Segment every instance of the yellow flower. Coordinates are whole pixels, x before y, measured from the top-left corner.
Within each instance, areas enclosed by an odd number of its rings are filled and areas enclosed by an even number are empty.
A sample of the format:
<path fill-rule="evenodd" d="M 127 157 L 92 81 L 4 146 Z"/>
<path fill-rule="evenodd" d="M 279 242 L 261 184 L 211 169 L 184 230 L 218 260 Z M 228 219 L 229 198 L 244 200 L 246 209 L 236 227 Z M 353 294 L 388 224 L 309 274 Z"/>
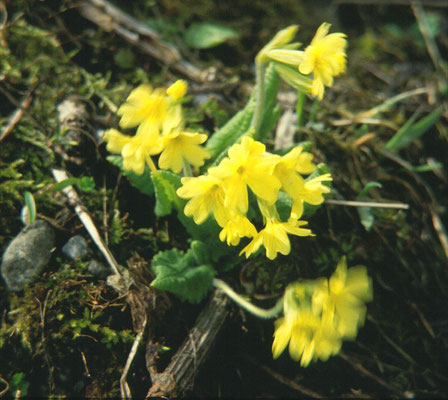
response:
<path fill-rule="evenodd" d="M 171 112 L 178 113 L 181 106 L 175 101 L 185 94 L 187 85 L 185 81 L 177 81 L 165 91 L 161 89 L 153 89 L 150 85 L 146 84 L 141 85 L 132 91 L 123 105 L 119 109 L 117 113 L 121 118 L 119 124 L 121 128 L 131 128 L 137 126 L 145 121 L 150 121 L 159 129 Z"/>
<path fill-rule="evenodd" d="M 178 80 L 173 84 L 166 90 L 166 94 L 170 96 L 172 99 L 177 100 L 185 96 L 187 89 L 187 83 L 183 80 Z"/>
<path fill-rule="evenodd" d="M 104 134 L 103 138 L 107 143 L 106 149 L 110 152 L 117 154 L 120 154 L 122 150 L 125 145 L 132 141 L 132 137 L 121 133 L 115 129 L 108 129 Z"/>
<path fill-rule="evenodd" d="M 347 43 L 345 34 L 341 33 L 337 33 L 327 34 L 331 25 L 327 23 L 323 23 L 318 29 L 310 45 L 305 50 L 302 61 L 299 65 L 299 72 L 305 75 L 313 73 L 313 79 L 312 94 L 320 100 L 323 98 L 324 90 L 324 86 L 331 87 L 333 84 L 333 77 L 345 72 L 346 64 L 346 55 L 345 50 Z"/>
<path fill-rule="evenodd" d="M 265 152 L 265 145 L 248 137 L 243 137 L 241 144 L 236 144 L 231 147 L 228 152 L 228 157 L 224 158 L 218 166 L 209 169 L 209 173 L 214 176 L 223 180 L 224 187 L 226 192 L 225 205 L 231 209 L 241 214 L 246 214 L 248 207 L 248 200 L 247 185 L 259 197 L 272 204 L 276 201 L 280 183 L 278 179 L 272 174 L 277 158 Z"/>
<path fill-rule="evenodd" d="M 291 219 L 301 218 L 303 212 L 304 202 L 314 205 L 323 204 L 324 200 L 323 194 L 331 192 L 330 188 L 321 182 L 332 181 L 332 178 L 330 174 L 324 174 L 306 181 L 300 176 L 296 176 L 294 179 L 287 182 L 287 186 L 283 186 L 284 190 L 290 195 L 293 200 L 293 204 L 291 212 Z"/>
<path fill-rule="evenodd" d="M 220 233 L 219 237 L 221 241 L 226 241 L 227 245 L 231 245 L 235 246 L 239 244 L 241 237 L 254 237 L 257 233 L 256 229 L 252 223 L 244 216 L 240 215 L 237 215 L 232 218 L 228 220 Z"/>
<path fill-rule="evenodd" d="M 158 129 L 153 126 L 150 121 L 146 121 L 140 125 L 135 136 L 127 136 L 114 129 L 107 130 L 103 139 L 108 142 L 106 149 L 113 153 L 121 154 L 123 158 L 123 168 L 127 170 L 131 170 L 140 175 L 144 172 L 145 163 L 154 169 L 154 165 L 149 156 L 157 154 L 162 150 L 162 144 L 160 138 Z"/>
<path fill-rule="evenodd" d="M 349 339 L 354 339 L 357 333 L 358 327 L 364 323 L 366 312 L 365 302 L 372 300 L 373 296 L 371 280 L 367 274 L 366 268 L 362 266 L 358 266 L 347 269 L 346 259 L 344 255 L 339 262 L 336 270 L 328 281 L 325 279 L 318 282 L 312 297 L 312 302 L 314 310 L 321 310 L 334 323 L 339 334 L 343 337 Z"/>
<path fill-rule="evenodd" d="M 265 226 L 239 254 L 245 253 L 247 259 L 252 253 L 254 253 L 263 245 L 266 250 L 266 256 L 271 260 L 275 259 L 278 253 L 285 255 L 289 254 L 290 250 L 290 242 L 287 233 L 299 236 L 308 236 L 312 235 L 311 230 L 300 227 L 306 225 L 307 221 L 297 221 L 294 225 L 288 222 L 282 222 L 274 218 L 268 218 Z"/>
<path fill-rule="evenodd" d="M 285 291 L 283 306 L 284 317 L 277 320 L 272 349 L 274 359 L 278 358 L 289 343 L 289 353 L 292 359 L 296 361 L 300 361 L 301 366 L 307 367 L 311 361 L 319 359 L 325 361 L 332 355 L 337 354 L 341 347 L 341 339 L 334 330 L 333 326 L 322 319 L 319 313 L 317 313 L 310 307 L 309 300 L 305 295 L 304 287 L 301 284 L 295 283 L 288 286 Z"/>
<path fill-rule="evenodd" d="M 182 198 L 190 198 L 184 209 L 185 216 L 192 216 L 196 224 L 201 224 L 207 219 L 212 211 L 216 220 L 220 226 L 224 226 L 229 218 L 229 212 L 224 206 L 224 191 L 220 180 L 210 175 L 202 175 L 198 177 L 185 177 L 181 179 L 182 186 L 177 191 L 178 196 Z"/>
<path fill-rule="evenodd" d="M 159 158 L 158 164 L 161 169 L 171 169 L 173 172 L 178 173 L 182 170 L 183 162 L 186 161 L 193 165 L 198 167 L 204 165 L 204 160 L 210 157 L 208 151 L 199 145 L 203 143 L 207 140 L 207 135 L 193 132 L 184 131 L 178 128 L 172 130 L 168 133 L 164 133 L 162 137 L 163 143 L 163 150 Z"/>

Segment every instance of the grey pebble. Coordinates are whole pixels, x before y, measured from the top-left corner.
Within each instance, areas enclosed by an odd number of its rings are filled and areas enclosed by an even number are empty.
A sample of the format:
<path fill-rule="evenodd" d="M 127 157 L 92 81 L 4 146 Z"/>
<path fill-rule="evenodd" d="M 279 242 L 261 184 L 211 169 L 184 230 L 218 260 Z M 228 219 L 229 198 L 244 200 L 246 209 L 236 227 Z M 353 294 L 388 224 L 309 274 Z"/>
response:
<path fill-rule="evenodd" d="M 94 276 L 99 279 L 106 279 L 109 274 L 111 273 L 109 269 L 103 264 L 95 259 L 93 259 L 88 262 L 87 267 L 88 272 L 92 274 Z"/>
<path fill-rule="evenodd" d="M 62 248 L 62 252 L 69 258 L 73 260 L 78 259 L 79 260 L 85 259 L 90 253 L 88 245 L 86 241 L 83 236 L 79 235 L 75 235 L 68 240 L 66 244 Z"/>
<path fill-rule="evenodd" d="M 51 226 L 43 220 L 36 220 L 35 222 L 23 228 L 19 234 L 13 239 L 6 249 L 2 258 L 1 273 L 8 287 L 11 291 L 21 291 L 25 285 L 34 282 L 38 278 L 47 266 L 51 256 L 51 252 L 55 241 L 55 234 Z"/>

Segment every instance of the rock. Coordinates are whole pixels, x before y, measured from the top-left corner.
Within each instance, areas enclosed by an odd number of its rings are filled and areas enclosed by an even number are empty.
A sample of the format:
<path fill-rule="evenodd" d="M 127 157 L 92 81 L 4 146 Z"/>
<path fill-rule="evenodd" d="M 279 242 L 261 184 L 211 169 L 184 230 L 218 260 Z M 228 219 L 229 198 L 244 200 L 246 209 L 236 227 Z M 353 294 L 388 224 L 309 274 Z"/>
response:
<path fill-rule="evenodd" d="M 62 252 L 69 258 L 73 260 L 78 259 L 82 259 L 86 258 L 89 254 L 89 250 L 88 245 L 85 239 L 80 235 L 76 235 L 71 237 L 63 247 Z"/>
<path fill-rule="evenodd" d="M 94 259 L 93 259 L 88 262 L 87 267 L 88 272 L 92 274 L 94 276 L 99 279 L 106 279 L 108 275 L 112 274 L 111 273 L 109 269 L 100 262 Z"/>
<path fill-rule="evenodd" d="M 42 220 L 36 220 L 35 222 L 23 228 L 21 232 L 13 239 L 6 249 L 3 255 L 1 267 L 1 272 L 8 288 L 12 291 L 21 291 L 25 285 L 33 282 L 38 278 L 48 264 L 51 256 L 51 251 L 54 246 L 55 238 L 55 234 L 51 226 L 46 222 Z"/>

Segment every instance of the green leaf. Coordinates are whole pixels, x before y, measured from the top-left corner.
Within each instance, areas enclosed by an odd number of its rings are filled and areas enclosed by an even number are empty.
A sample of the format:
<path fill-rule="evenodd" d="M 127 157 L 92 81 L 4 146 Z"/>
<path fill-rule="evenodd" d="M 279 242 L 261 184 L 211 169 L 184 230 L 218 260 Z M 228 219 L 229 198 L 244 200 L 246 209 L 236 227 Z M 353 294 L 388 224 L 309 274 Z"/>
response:
<path fill-rule="evenodd" d="M 176 209 L 181 210 L 183 203 L 183 201 L 177 196 L 176 191 L 181 185 L 181 180 L 180 176 L 172 172 L 164 170 L 159 170 L 152 173 L 151 176 L 154 185 L 156 201 L 155 210 L 155 214 L 160 217 L 165 216 L 171 213 L 173 205 Z"/>
<path fill-rule="evenodd" d="M 262 120 L 259 130 L 254 136 L 255 140 L 263 141 L 268 133 L 272 132 L 273 129 L 281 115 L 281 110 L 277 103 L 277 96 L 280 79 L 278 74 L 272 64 L 270 64 L 265 73 L 265 99 Z"/>
<path fill-rule="evenodd" d="M 159 252 L 154 258 L 152 262 L 152 269 L 157 276 L 150 285 L 156 288 L 168 291 L 174 294 L 184 301 L 188 301 L 192 303 L 199 303 L 212 288 L 212 281 L 216 272 L 209 264 L 198 265 L 193 249 L 185 253 L 176 249 L 171 250 Z"/>
<path fill-rule="evenodd" d="M 22 210 L 22 220 L 26 225 L 30 224 L 34 222 L 36 218 L 36 206 L 33 195 L 29 192 L 27 190 L 24 194 L 25 205 L 23 209 Z"/>
<path fill-rule="evenodd" d="M 182 208 L 178 213 L 178 218 L 192 239 L 203 242 L 207 247 L 207 248 L 212 250 L 208 252 L 210 258 L 214 263 L 218 262 L 221 257 L 231 254 L 234 250 L 219 240 L 219 236 L 220 228 L 212 217 L 210 217 L 200 225 L 196 224 L 192 218 L 185 215 Z"/>
<path fill-rule="evenodd" d="M 397 151 L 405 147 L 428 131 L 439 119 L 442 113 L 442 107 L 439 107 L 427 116 L 414 123 L 418 115 L 417 111 L 403 126 L 388 142 L 385 146 L 385 150 Z"/>
<path fill-rule="evenodd" d="M 216 165 L 220 160 L 226 156 L 228 148 L 237 142 L 245 134 L 249 131 L 255 108 L 255 94 L 254 91 L 244 109 L 235 114 L 232 118 L 209 138 L 205 145 L 211 156 L 207 163 L 203 169 L 207 168 L 212 165 Z M 280 115 L 280 111 L 275 108 L 279 81 L 278 75 L 272 66 L 268 66 L 265 76 L 265 112 L 264 112 L 260 131 L 258 137 L 263 138 L 273 126 Z"/>
<path fill-rule="evenodd" d="M 214 47 L 227 41 L 238 37 L 238 32 L 231 28 L 222 25 L 211 23 L 194 23 L 186 30 L 184 39 L 188 47 L 199 49 L 204 49 Z"/>
<path fill-rule="evenodd" d="M 10 393 L 14 396 L 16 396 L 18 390 L 22 391 L 21 392 L 21 396 L 26 397 L 28 392 L 29 384 L 24 373 L 23 372 L 19 372 L 14 374 L 9 384 L 9 389 Z"/>
<path fill-rule="evenodd" d="M 245 107 L 237 113 L 224 125 L 207 140 L 206 147 L 211 156 L 207 163 L 209 165 L 213 163 L 217 156 L 223 152 L 226 152 L 228 148 L 236 142 L 249 128 L 253 115 L 255 107 L 255 101 L 253 96 L 252 96 Z"/>
<path fill-rule="evenodd" d="M 93 192 L 95 189 L 95 184 L 93 178 L 85 176 L 80 178 L 73 177 L 65 179 L 51 186 L 50 191 L 53 192 L 59 191 L 69 186 L 76 185 L 80 188 L 79 189 L 85 192 Z"/>
<path fill-rule="evenodd" d="M 121 156 L 117 155 L 110 155 L 106 158 L 110 163 L 118 167 L 122 171 L 123 175 L 127 177 L 131 184 L 141 192 L 146 195 L 151 196 L 154 192 L 154 187 L 153 183 L 151 179 L 151 173 L 150 169 L 146 166 L 143 174 L 139 175 L 132 171 L 126 170 L 123 167 L 123 160 Z"/>
<path fill-rule="evenodd" d="M 357 207 L 357 211 L 360 218 L 361 223 L 367 231 L 370 231 L 374 223 L 375 218 L 371 207 Z M 368 193 L 372 188 L 380 188 L 383 186 L 379 182 L 373 181 L 366 184 L 364 188 L 357 197 L 357 200 L 362 200 Z"/>

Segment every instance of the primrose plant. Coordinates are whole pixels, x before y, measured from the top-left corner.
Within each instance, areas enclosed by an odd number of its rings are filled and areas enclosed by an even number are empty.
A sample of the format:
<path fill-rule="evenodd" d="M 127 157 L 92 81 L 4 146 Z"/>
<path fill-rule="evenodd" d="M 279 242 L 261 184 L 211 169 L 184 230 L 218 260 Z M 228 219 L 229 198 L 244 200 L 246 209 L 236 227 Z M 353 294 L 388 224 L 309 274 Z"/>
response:
<path fill-rule="evenodd" d="M 314 235 L 303 218 L 307 211 L 321 205 L 330 189 L 331 176 L 324 164 L 315 165 L 306 142 L 280 154 L 267 151 L 263 141 L 272 131 L 280 113 L 276 98 L 280 78 L 295 88 L 300 96 L 309 95 L 321 101 L 326 87 L 332 87 L 334 78 L 346 70 L 346 39 L 343 33 L 328 33 L 331 25 L 323 22 L 309 46 L 300 51 L 300 43 L 292 42 L 299 27 L 294 25 L 281 30 L 256 56 L 256 85 L 248 104 L 207 140 L 207 135 L 187 129 L 181 108 L 187 92 L 187 83 L 180 79 L 164 90 L 145 84 L 134 89 L 118 111 L 120 128 L 137 128 L 134 136 L 128 136 L 112 128 L 105 133 L 108 151 L 117 155 L 108 157 L 110 161 L 121 168 L 132 184 L 146 194 L 155 197 L 155 214 L 160 217 L 175 212 L 191 238 L 189 251 L 174 249 L 160 252 L 154 256 L 151 266 L 156 276 L 151 286 L 170 292 L 189 302 L 200 302 L 213 286 L 219 288 L 244 309 L 262 318 L 273 318 L 284 313 L 276 322 L 272 351 L 275 359 L 289 346 L 290 356 L 304 366 L 315 360 L 325 360 L 339 352 L 343 340 L 353 340 L 364 321 L 366 312 L 365 302 L 372 300 L 371 281 L 364 266 L 347 268 L 345 257 L 341 259 L 332 277 L 288 284 L 282 297 L 272 309 L 261 309 L 234 292 L 218 275 L 240 264 L 242 255 L 246 258 L 264 253 L 271 260 L 276 258 L 278 253 L 286 255 L 292 250 L 289 235 L 305 237 Z"/>

